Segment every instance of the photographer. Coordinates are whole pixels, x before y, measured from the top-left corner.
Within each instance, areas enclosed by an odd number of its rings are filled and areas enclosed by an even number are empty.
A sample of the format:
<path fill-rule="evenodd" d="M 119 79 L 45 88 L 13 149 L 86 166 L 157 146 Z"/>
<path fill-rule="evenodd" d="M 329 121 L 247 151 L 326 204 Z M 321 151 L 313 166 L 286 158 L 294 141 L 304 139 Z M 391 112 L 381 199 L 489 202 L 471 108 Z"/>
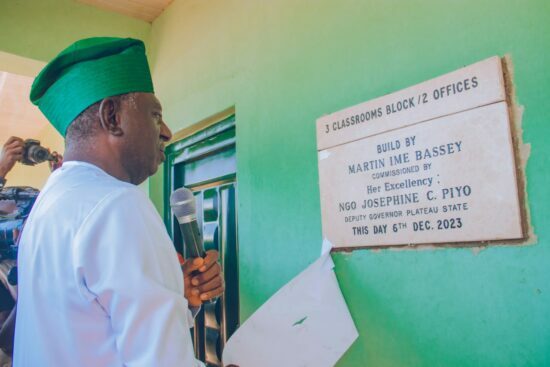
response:
<path fill-rule="evenodd" d="M 8 328 L 13 331 L 13 327 L 9 327 L 8 324 L 13 325 L 15 308 L 14 308 L 16 296 L 16 286 L 12 286 L 7 280 L 10 269 L 15 265 L 15 260 L 8 259 L 0 261 L 0 329 L 5 331 L 1 335 L 6 335 L 6 340 L 1 340 L 2 348 L 2 352 L 0 352 L 0 365 L 11 364 L 11 351 L 13 343 L 13 339 L 9 336 Z M 5 143 L 0 153 L 0 190 L 6 185 L 6 176 L 14 166 L 16 162 L 22 159 L 24 148 L 24 142 L 22 138 L 12 136 Z M 16 210 L 16 203 L 12 200 L 2 200 L 0 203 L 0 216 L 8 215 Z M 5 322 L 9 319 L 12 322 Z"/>
<path fill-rule="evenodd" d="M 39 191 L 28 187 L 15 187 L 5 188 L 7 175 L 13 168 L 16 162 L 28 165 L 34 165 L 48 159 L 51 172 L 62 165 L 62 157 L 55 152 L 51 154 L 48 149 L 41 147 L 39 142 L 31 139 L 25 140 L 12 136 L 5 142 L 0 153 L 0 227 L 0 241 L 2 245 L 0 249 L 0 356 L 0 366 L 10 366 L 13 349 L 13 340 L 15 325 L 17 291 L 16 280 L 12 278 L 15 273 L 16 263 L 17 243 L 21 228 Z"/>

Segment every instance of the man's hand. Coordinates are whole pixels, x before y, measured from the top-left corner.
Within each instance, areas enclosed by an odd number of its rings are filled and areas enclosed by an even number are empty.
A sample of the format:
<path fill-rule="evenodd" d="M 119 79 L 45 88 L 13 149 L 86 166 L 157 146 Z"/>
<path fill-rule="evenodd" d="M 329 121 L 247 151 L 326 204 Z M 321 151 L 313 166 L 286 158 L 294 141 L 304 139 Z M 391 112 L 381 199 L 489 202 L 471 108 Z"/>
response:
<path fill-rule="evenodd" d="M 12 169 L 16 162 L 22 159 L 24 144 L 23 140 L 21 138 L 12 136 L 7 140 L 2 149 L 0 153 L 0 177 L 4 179 L 8 172 Z"/>
<path fill-rule="evenodd" d="M 221 295 L 225 290 L 223 276 L 221 272 L 221 267 L 218 262 L 219 253 L 215 250 L 208 250 L 205 258 L 199 258 L 187 259 L 182 266 L 184 277 L 185 296 L 188 302 L 191 307 L 198 307 L 205 301 L 212 299 Z"/>

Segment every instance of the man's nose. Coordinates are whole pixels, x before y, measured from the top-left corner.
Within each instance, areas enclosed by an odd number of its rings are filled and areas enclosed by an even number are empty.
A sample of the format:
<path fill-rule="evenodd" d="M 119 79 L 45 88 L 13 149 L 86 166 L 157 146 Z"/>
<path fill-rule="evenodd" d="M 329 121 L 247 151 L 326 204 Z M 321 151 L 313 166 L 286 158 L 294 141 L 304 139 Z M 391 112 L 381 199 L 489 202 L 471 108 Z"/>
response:
<path fill-rule="evenodd" d="M 168 142 L 172 137 L 172 133 L 168 126 L 167 126 L 163 121 L 161 125 L 160 136 L 161 140 L 165 141 L 163 142 Z"/>

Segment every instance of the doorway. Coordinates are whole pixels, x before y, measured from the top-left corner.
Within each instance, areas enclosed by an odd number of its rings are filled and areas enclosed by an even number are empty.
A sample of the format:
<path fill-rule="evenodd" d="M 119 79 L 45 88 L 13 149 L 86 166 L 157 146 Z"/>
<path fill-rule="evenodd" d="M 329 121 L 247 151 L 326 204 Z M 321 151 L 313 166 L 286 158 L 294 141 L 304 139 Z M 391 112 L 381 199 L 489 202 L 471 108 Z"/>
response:
<path fill-rule="evenodd" d="M 219 253 L 226 288 L 224 295 L 213 301 L 204 304 L 196 317 L 193 332 L 194 347 L 197 358 L 203 361 L 207 367 L 222 367 L 221 358 L 224 345 L 239 325 L 238 255 L 237 220 L 237 189 L 235 122 L 234 110 L 233 113 L 208 126 L 188 135 L 167 147 L 166 151 L 164 201 L 164 216 L 167 227 L 172 236 L 177 251 L 185 255 L 186 253 L 177 222 L 171 213 L 169 203 L 170 193 L 183 186 L 192 190 L 195 196 L 197 208 L 197 220 L 201 229 L 205 250 L 216 249 Z"/>

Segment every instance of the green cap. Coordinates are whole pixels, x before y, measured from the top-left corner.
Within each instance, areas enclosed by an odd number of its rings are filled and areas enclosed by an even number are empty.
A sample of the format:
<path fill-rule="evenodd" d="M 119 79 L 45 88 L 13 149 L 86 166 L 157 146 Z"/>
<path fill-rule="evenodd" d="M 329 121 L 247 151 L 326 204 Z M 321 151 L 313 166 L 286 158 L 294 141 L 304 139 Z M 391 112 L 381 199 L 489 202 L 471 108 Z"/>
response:
<path fill-rule="evenodd" d="M 154 92 L 148 63 L 143 42 L 135 39 L 97 37 L 85 39 L 76 42 L 64 50 L 45 67 L 35 79 L 31 88 L 30 101 L 37 106 L 57 130 L 64 136 L 69 125 L 79 114 L 93 104 L 107 97 L 134 92 Z"/>

